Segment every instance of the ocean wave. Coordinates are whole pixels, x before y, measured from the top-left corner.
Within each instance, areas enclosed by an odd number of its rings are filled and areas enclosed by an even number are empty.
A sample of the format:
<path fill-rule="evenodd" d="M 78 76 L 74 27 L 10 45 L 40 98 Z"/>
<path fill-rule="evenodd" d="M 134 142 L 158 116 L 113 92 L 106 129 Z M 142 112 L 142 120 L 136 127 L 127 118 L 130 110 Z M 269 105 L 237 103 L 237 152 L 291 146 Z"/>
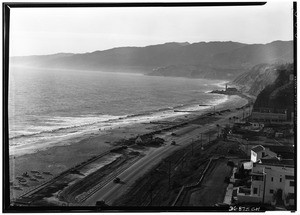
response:
<path fill-rule="evenodd" d="M 119 117 L 113 116 L 103 115 L 103 117 L 111 117 L 105 120 L 99 120 L 91 122 L 83 123 L 79 125 L 67 125 L 67 126 L 63 124 L 60 126 L 64 126 L 62 127 L 55 128 L 53 129 L 49 129 L 41 131 L 35 132 L 28 134 L 20 134 L 9 138 L 9 140 L 13 140 L 23 138 L 37 136 L 43 134 L 48 134 L 55 133 L 66 130 L 71 129 L 79 128 L 94 125 L 100 123 L 105 123 L 110 122 L 113 120 L 115 120 L 121 118 L 121 116 Z M 61 119 L 60 120 L 65 122 L 66 119 L 68 119 L 69 123 L 74 123 L 72 124 L 76 123 L 76 120 L 73 121 L 75 122 L 72 122 L 72 117 L 66 117 L 68 118 L 60 117 L 55 117 L 57 118 Z M 99 116 L 98 116 L 94 118 L 99 118 Z M 84 117 L 80 117 L 84 119 L 85 121 Z M 90 115 L 89 118 L 91 118 Z M 74 118 L 76 119 L 78 118 Z M 78 121 L 77 122 L 78 124 Z"/>
<path fill-rule="evenodd" d="M 194 102 L 198 100 L 193 100 L 193 103 L 179 104 L 173 107 L 167 107 L 159 108 L 155 110 L 149 110 L 134 114 L 124 115 L 120 116 L 106 115 L 82 115 L 78 117 L 52 117 L 51 120 L 54 124 L 54 126 L 59 126 L 55 128 L 52 126 L 47 126 L 45 130 L 42 130 L 31 133 L 22 133 L 18 132 L 18 134 L 9 138 L 9 140 L 15 140 L 23 138 L 33 137 L 61 132 L 66 131 L 66 133 L 75 132 L 74 129 L 79 129 L 81 128 L 87 130 L 83 127 L 87 127 L 99 124 L 100 127 L 112 126 L 110 123 L 119 122 L 126 123 L 124 124 L 135 122 L 139 120 L 151 120 L 148 118 L 166 117 L 171 116 L 174 112 L 175 109 L 194 111 L 200 111 L 207 107 L 200 106 Z M 210 100 L 212 102 L 216 105 L 221 103 L 227 100 L 226 97 Z M 166 112 L 170 111 L 170 114 L 162 115 L 160 113 L 168 111 Z M 47 119 L 43 117 L 43 120 L 47 120 Z"/>

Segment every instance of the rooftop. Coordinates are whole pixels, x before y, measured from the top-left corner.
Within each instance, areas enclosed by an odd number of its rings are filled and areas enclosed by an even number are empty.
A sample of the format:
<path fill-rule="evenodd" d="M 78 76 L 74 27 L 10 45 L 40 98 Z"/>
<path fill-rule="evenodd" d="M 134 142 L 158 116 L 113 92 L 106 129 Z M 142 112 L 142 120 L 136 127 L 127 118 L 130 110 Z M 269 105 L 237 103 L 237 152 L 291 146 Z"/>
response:
<path fill-rule="evenodd" d="M 276 158 L 272 158 L 270 159 L 260 159 L 259 165 L 260 164 L 268 165 L 277 166 L 290 166 L 294 167 L 295 161 L 292 159 L 281 159 L 281 160 Z"/>
<path fill-rule="evenodd" d="M 295 158 L 294 147 L 290 146 L 267 146 L 265 147 L 269 149 L 273 152 L 274 152 L 283 159 L 293 159 Z"/>
<path fill-rule="evenodd" d="M 253 147 L 251 150 L 257 153 L 261 151 L 264 151 L 265 149 L 262 145 L 258 145 L 258 146 Z"/>
<path fill-rule="evenodd" d="M 272 151 L 277 153 L 286 152 L 294 153 L 294 147 L 290 146 L 286 146 L 272 145 L 267 145 L 269 146 L 265 146 L 268 148 Z"/>

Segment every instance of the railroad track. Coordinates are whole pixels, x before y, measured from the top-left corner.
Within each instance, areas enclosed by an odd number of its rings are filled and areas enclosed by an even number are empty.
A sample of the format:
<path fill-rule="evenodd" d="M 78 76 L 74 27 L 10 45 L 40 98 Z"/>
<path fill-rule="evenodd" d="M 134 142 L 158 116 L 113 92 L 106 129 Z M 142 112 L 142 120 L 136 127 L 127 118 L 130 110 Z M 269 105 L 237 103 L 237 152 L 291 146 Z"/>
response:
<path fill-rule="evenodd" d="M 110 149 L 110 150 L 93 157 L 84 162 L 73 167 L 61 173 L 48 181 L 23 194 L 15 200 L 17 201 L 20 200 L 24 198 L 28 198 L 38 192 L 42 189 L 53 184 L 58 180 L 59 180 L 71 172 L 75 170 L 77 170 L 93 162 L 110 153 L 112 149 Z M 115 148 L 117 148 L 116 146 Z"/>

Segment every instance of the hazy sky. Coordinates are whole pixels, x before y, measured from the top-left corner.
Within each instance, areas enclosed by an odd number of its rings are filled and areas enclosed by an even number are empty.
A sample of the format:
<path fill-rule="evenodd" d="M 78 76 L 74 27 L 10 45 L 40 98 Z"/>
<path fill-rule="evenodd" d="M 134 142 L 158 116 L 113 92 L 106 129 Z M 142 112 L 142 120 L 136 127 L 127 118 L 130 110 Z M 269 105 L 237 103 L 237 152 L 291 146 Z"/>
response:
<path fill-rule="evenodd" d="M 169 8 L 15 8 L 11 9 L 10 42 L 10 56 L 30 55 L 51 54 L 61 52 L 83 53 L 123 46 L 144 46 L 169 42 L 187 42 L 191 43 L 205 41 L 234 41 L 246 43 L 267 43 L 276 40 L 293 40 L 292 27 L 293 23 L 292 10 L 292 1 L 269 2 L 264 6 L 230 7 L 191 7 Z"/>

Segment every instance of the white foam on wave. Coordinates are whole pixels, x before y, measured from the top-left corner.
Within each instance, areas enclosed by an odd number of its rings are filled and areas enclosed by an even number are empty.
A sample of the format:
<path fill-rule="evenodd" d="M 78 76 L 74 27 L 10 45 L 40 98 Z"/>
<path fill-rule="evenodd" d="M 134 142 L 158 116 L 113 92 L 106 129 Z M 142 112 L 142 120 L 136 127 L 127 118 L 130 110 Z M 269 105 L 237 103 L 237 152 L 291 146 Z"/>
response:
<path fill-rule="evenodd" d="M 81 140 L 85 134 L 97 133 L 98 134 L 104 133 L 109 130 L 127 126 L 138 123 L 143 123 L 158 120 L 163 120 L 167 118 L 191 114 L 188 112 L 174 112 L 174 109 L 170 108 L 168 109 L 162 109 L 156 112 L 148 112 L 148 114 L 139 114 L 127 116 L 94 115 L 90 115 L 77 117 L 52 117 L 54 126 L 52 126 L 50 130 L 47 127 L 45 132 L 41 132 L 31 136 L 25 136 L 18 138 L 14 138 L 10 140 L 10 155 L 14 155 L 16 156 L 29 153 L 33 153 L 37 150 L 44 150 L 50 147 L 71 144 L 73 139 L 73 143 Z M 211 108 L 211 106 L 199 106 L 199 104 L 192 104 L 190 105 L 182 105 L 179 109 L 183 111 L 193 111 L 190 113 L 196 112 L 199 114 L 203 113 Z M 229 96 L 220 95 L 211 102 L 212 105 L 219 105 L 224 103 L 229 100 Z"/>
<path fill-rule="evenodd" d="M 54 132 L 59 133 L 60 131 L 64 131 L 68 129 L 80 128 L 81 127 L 103 122 L 120 118 L 122 116 L 102 115 L 97 116 L 93 115 L 86 115 L 88 116 L 66 117 L 58 117 L 60 116 L 48 118 L 50 117 L 40 117 L 40 121 L 47 120 L 47 125 L 27 125 L 25 128 L 24 126 L 17 132 L 10 132 L 10 139 L 15 139 L 22 138 L 30 136 L 36 136 L 41 134 L 54 133 Z"/>

